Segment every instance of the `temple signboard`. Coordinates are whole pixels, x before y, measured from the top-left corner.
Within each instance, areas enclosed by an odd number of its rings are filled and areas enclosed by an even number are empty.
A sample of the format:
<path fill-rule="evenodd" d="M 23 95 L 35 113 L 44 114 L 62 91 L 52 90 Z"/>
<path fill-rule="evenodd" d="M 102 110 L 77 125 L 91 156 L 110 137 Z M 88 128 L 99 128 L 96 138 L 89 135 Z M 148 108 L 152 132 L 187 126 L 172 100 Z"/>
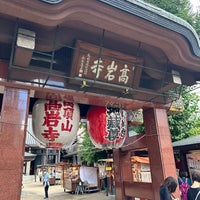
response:
<path fill-rule="evenodd" d="M 115 51 L 101 47 L 91 44 L 78 40 L 76 44 L 76 47 L 73 59 L 72 67 L 71 72 L 71 77 L 77 80 L 90 80 L 89 82 L 100 82 L 128 87 L 132 87 L 134 77 L 137 66 L 141 66 L 143 64 L 143 60 L 140 58 L 128 55 Z M 69 82 L 76 83 L 78 81 L 73 80 Z"/>

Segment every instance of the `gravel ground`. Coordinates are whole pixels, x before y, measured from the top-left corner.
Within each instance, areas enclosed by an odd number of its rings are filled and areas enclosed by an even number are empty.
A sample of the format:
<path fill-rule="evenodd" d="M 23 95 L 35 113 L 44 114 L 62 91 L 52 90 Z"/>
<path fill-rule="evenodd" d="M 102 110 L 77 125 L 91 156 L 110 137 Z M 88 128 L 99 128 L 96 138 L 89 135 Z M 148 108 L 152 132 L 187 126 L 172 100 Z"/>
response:
<path fill-rule="evenodd" d="M 112 195 L 106 196 L 106 195 L 105 191 L 96 192 L 84 194 L 80 194 L 78 195 L 69 193 L 64 191 L 63 187 L 60 185 L 53 185 L 49 187 L 49 196 L 48 200 L 113 200 L 116 198 Z M 44 189 L 42 183 L 38 182 L 33 182 L 35 183 L 28 183 L 23 185 L 21 196 L 21 200 L 37 200 L 44 199 Z"/>

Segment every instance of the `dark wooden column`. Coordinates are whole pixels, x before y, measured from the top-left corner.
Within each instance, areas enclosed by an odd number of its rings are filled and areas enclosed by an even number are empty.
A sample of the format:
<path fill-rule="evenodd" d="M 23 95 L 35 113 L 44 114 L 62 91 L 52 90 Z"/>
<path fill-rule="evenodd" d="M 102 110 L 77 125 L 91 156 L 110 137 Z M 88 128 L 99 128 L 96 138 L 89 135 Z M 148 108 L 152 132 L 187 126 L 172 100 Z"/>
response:
<path fill-rule="evenodd" d="M 159 188 L 164 179 L 168 176 L 172 176 L 176 178 L 177 178 L 175 164 L 173 151 L 171 139 L 171 136 L 169 128 L 167 115 L 166 110 L 162 109 L 156 109 L 150 108 L 152 109 L 145 110 L 143 114 L 144 114 L 144 119 L 146 138 L 147 145 L 150 161 L 151 172 L 152 178 L 152 188 L 154 192 L 154 198 L 155 200 L 159 200 Z M 177 197 L 178 195 L 178 190 L 176 195 Z"/>
<path fill-rule="evenodd" d="M 29 98 L 28 91 L 19 89 L 9 88 L 5 88 L 1 112 L 0 135 L 0 153 L 1 157 L 0 162 L 0 195 L 2 200 L 20 200 L 21 193 L 22 179 L 22 174 L 24 157 L 25 137 L 26 124 L 28 112 L 29 102 Z"/>
<path fill-rule="evenodd" d="M 115 179 L 115 191 L 116 195 L 115 200 L 123 200 L 127 199 L 125 198 L 123 182 L 124 180 L 128 181 L 132 181 L 132 173 L 131 166 L 130 151 L 122 152 L 118 149 L 114 149 L 113 152 L 114 165 Z"/>

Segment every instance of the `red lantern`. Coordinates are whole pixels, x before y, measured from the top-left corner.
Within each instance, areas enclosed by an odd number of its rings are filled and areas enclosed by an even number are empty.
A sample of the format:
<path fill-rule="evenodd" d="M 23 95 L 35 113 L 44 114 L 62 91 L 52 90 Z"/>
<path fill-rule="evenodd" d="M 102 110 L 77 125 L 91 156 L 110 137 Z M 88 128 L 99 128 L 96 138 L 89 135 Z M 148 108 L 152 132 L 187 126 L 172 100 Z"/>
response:
<path fill-rule="evenodd" d="M 88 126 L 88 130 L 91 140 L 96 147 L 99 148 L 103 148 L 107 149 L 108 148 L 118 148 L 122 146 L 124 142 L 127 135 L 127 122 L 126 111 L 119 108 L 99 107 L 91 107 L 88 112 L 87 114 Z"/>
<path fill-rule="evenodd" d="M 70 145 L 76 136 L 79 124 L 80 118 L 80 112 L 78 104 L 73 103 L 69 102 L 53 100 L 37 100 L 33 107 L 32 117 L 33 131 L 36 137 L 44 143 L 45 143 L 48 148 L 60 148 L 64 145 Z"/>

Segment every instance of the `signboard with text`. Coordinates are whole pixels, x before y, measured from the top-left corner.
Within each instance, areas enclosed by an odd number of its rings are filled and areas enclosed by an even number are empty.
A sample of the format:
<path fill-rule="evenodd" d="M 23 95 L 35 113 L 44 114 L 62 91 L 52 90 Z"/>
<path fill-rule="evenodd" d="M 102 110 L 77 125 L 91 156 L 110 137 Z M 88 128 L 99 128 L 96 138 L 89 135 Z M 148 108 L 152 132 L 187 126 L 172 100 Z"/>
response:
<path fill-rule="evenodd" d="M 77 41 L 76 45 L 76 49 L 74 54 L 71 72 L 71 78 L 78 78 L 84 80 L 88 80 L 107 83 L 129 87 L 132 87 L 134 77 L 137 66 L 143 64 L 143 59 L 135 57 L 111 50 L 91 44 L 81 41 Z M 71 82 L 76 83 L 74 80 Z"/>

